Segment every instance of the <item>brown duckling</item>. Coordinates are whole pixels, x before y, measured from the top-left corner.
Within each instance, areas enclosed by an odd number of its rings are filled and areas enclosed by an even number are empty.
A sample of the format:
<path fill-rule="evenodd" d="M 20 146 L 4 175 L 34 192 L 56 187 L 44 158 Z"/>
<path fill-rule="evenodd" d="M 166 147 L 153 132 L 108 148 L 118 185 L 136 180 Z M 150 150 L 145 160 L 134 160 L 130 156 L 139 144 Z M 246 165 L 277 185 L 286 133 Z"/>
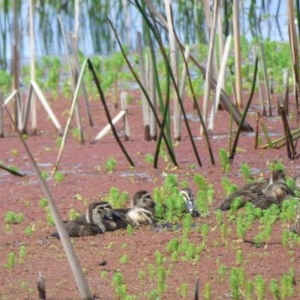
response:
<path fill-rule="evenodd" d="M 281 170 L 274 170 L 267 184 L 266 181 L 252 183 L 245 186 L 225 198 L 219 208 L 224 211 L 230 209 L 232 203 L 238 196 L 241 200 L 240 207 L 244 205 L 248 201 L 253 203 L 257 207 L 265 209 L 269 207 L 273 204 L 279 204 L 289 195 L 294 195 L 293 191 L 286 185 L 284 172 Z"/>
<path fill-rule="evenodd" d="M 290 231 L 291 231 L 299 235 L 300 235 L 300 204 L 297 206 L 295 222 L 294 224 L 290 226 Z"/>
<path fill-rule="evenodd" d="M 125 209 L 115 209 L 113 213 L 114 219 L 116 223 L 118 228 L 126 228 L 128 224 L 137 227 L 141 225 L 149 225 L 154 224 L 155 218 L 155 203 L 148 191 L 142 190 L 137 192 L 136 192 L 133 198 L 133 207 Z"/>
<path fill-rule="evenodd" d="M 105 202 L 93 202 L 88 208 L 85 215 L 82 215 L 74 219 L 75 220 L 64 221 L 66 229 L 70 237 L 77 237 L 93 235 L 106 232 L 106 228 L 105 223 L 112 220 L 112 208 L 109 203 Z M 52 236 L 59 238 L 58 232 L 52 234 Z"/>

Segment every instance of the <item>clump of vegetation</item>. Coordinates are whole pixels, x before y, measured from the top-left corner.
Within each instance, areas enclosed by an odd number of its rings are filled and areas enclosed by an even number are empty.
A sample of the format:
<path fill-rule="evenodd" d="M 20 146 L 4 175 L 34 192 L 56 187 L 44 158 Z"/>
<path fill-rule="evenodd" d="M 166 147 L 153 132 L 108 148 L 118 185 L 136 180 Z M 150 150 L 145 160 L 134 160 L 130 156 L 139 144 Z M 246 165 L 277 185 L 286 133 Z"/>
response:
<path fill-rule="evenodd" d="M 117 162 L 114 158 L 110 158 L 106 161 L 105 165 L 106 169 L 108 172 L 113 172 L 116 168 Z"/>
<path fill-rule="evenodd" d="M 12 211 L 7 211 L 5 215 L 5 224 L 18 224 L 22 223 L 24 219 L 24 215 L 21 213 L 16 213 Z"/>
<path fill-rule="evenodd" d="M 120 192 L 118 188 L 114 187 L 111 187 L 109 191 L 109 195 L 103 200 L 108 202 L 115 208 L 122 208 L 127 200 L 129 199 L 129 197 L 128 193 L 124 191 L 122 192 Z"/>
<path fill-rule="evenodd" d="M 230 163 L 228 154 L 226 150 L 222 148 L 220 149 L 219 150 L 219 157 L 221 166 L 225 174 L 228 174 L 230 170 Z"/>

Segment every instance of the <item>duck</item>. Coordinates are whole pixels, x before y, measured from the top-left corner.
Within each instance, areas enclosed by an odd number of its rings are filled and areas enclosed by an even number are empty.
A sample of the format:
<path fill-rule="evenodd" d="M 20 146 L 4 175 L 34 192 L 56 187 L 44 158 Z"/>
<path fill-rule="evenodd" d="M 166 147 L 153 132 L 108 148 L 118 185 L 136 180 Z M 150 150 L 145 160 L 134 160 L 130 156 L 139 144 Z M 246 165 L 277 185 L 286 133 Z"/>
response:
<path fill-rule="evenodd" d="M 233 201 L 238 197 L 241 199 L 240 208 L 248 201 L 253 203 L 257 207 L 264 209 L 269 208 L 273 204 L 280 205 L 283 200 L 289 195 L 294 195 L 294 193 L 286 184 L 284 170 L 274 170 L 271 174 L 270 178 L 268 182 L 264 181 L 255 182 L 247 185 L 236 191 L 224 199 L 222 203 L 218 208 L 223 211 L 230 209 Z"/>
<path fill-rule="evenodd" d="M 293 178 L 295 185 L 295 189 L 298 191 L 300 191 L 300 175 L 298 175 Z"/>
<path fill-rule="evenodd" d="M 200 216 L 200 214 L 198 210 L 196 209 L 193 194 L 191 189 L 187 187 L 180 190 L 179 194 L 182 195 L 183 198 L 186 204 L 186 206 L 187 212 L 191 214 L 191 216 L 195 218 Z"/>
<path fill-rule="evenodd" d="M 135 227 L 138 227 L 142 225 L 151 225 L 155 224 L 155 207 L 156 203 L 152 198 L 149 192 L 145 190 L 140 190 L 134 194 L 131 208 L 119 209 L 115 209 L 113 212 L 113 218 L 118 228 L 126 228 L 130 224 Z"/>
<path fill-rule="evenodd" d="M 107 231 L 107 223 L 113 222 L 113 210 L 110 204 L 106 202 L 92 202 L 89 206 L 85 214 L 83 214 L 73 220 L 63 221 L 68 234 L 70 237 L 74 237 L 89 236 L 103 233 Z M 54 237 L 59 238 L 59 234 L 56 232 L 51 235 Z"/>
<path fill-rule="evenodd" d="M 296 216 L 294 224 L 290 226 L 290 231 L 298 235 L 300 235 L 300 203 L 297 207 L 296 212 Z"/>

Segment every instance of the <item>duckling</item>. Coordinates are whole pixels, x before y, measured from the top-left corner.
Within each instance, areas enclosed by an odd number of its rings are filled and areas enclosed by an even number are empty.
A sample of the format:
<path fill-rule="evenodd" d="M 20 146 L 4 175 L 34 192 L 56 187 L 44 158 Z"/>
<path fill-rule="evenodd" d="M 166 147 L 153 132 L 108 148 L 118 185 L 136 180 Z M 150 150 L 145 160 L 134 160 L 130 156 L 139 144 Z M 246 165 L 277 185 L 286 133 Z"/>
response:
<path fill-rule="evenodd" d="M 293 191 L 288 187 L 286 183 L 284 171 L 282 170 L 276 170 L 274 171 L 273 171 L 268 184 L 265 188 L 260 191 L 258 191 L 264 194 L 264 195 L 269 196 L 275 198 L 280 201 L 284 200 L 288 195 L 292 195 L 293 196 L 295 195 Z"/>
<path fill-rule="evenodd" d="M 85 215 L 81 215 L 73 220 L 68 221 L 64 221 L 67 232 L 70 237 L 79 237 L 84 236 L 95 235 L 100 233 L 104 233 L 106 230 L 106 225 L 105 227 L 106 222 L 110 222 L 112 218 L 112 207 L 106 202 L 93 202 L 88 208 Z M 52 234 L 53 237 L 59 238 L 58 232 Z"/>
<path fill-rule="evenodd" d="M 151 225 L 155 223 L 155 207 L 156 203 L 155 202 L 152 198 L 149 192 L 144 190 L 143 190 L 136 192 L 133 198 L 133 208 L 129 209 L 126 215 L 127 217 L 130 221 L 133 226 L 147 225 Z"/>
<path fill-rule="evenodd" d="M 180 195 L 182 195 L 184 200 L 185 200 L 186 204 L 187 211 L 193 216 L 191 217 L 199 217 L 200 215 L 199 211 L 195 208 L 195 204 L 193 194 L 191 189 L 189 188 L 185 188 L 180 191 Z"/>
<path fill-rule="evenodd" d="M 288 195 L 292 195 L 294 194 L 288 187 L 285 182 L 285 176 L 283 170 L 274 170 L 267 184 L 266 185 L 266 181 L 257 182 L 246 185 L 229 196 L 225 198 L 219 208 L 217 208 L 224 211 L 230 209 L 232 203 L 238 196 L 242 202 L 240 206 L 242 206 L 248 201 L 252 202 L 256 207 L 264 208 L 264 209 L 269 207 L 273 204 L 280 204 L 283 199 Z"/>
<path fill-rule="evenodd" d="M 143 190 L 136 192 L 133 198 L 133 207 L 124 209 L 115 209 L 113 212 L 113 216 L 118 228 L 126 228 L 128 224 L 137 227 L 141 225 L 150 225 L 154 224 L 155 218 L 155 203 L 148 191 Z"/>
<path fill-rule="evenodd" d="M 297 210 L 295 222 L 294 224 L 290 226 L 290 231 L 295 233 L 299 235 L 300 235 L 300 204 L 297 206 Z"/>
<path fill-rule="evenodd" d="M 294 181 L 296 190 L 300 191 L 300 175 L 298 175 L 294 177 Z"/>
<path fill-rule="evenodd" d="M 113 217 L 113 211 L 112 207 L 109 203 L 105 202 L 92 202 L 94 203 L 90 204 L 86 212 L 86 219 L 87 223 L 93 224 L 97 225 L 104 233 L 106 231 L 105 222 L 104 220 L 110 221 Z"/>

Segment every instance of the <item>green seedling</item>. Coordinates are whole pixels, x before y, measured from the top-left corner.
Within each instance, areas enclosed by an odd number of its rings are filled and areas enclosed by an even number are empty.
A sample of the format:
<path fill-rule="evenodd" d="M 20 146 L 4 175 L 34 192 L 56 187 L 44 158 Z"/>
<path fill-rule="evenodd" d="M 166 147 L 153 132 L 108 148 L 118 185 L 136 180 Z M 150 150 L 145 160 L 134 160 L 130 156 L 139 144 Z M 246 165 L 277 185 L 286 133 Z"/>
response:
<path fill-rule="evenodd" d="M 76 218 L 80 217 L 81 214 L 74 209 L 70 209 L 69 212 L 68 216 L 69 214 L 69 219 L 72 220 L 76 219 Z"/>
<path fill-rule="evenodd" d="M 44 171 L 42 171 L 41 174 L 42 177 L 45 181 L 49 176 L 48 172 Z"/>
<path fill-rule="evenodd" d="M 14 252 L 10 252 L 7 257 L 7 262 L 5 266 L 5 268 L 12 269 L 14 266 L 16 262 L 16 260 Z"/>
<path fill-rule="evenodd" d="M 42 208 L 46 208 L 48 206 L 48 202 L 46 198 L 43 198 L 39 200 L 39 206 Z"/>
<path fill-rule="evenodd" d="M 112 172 L 115 171 L 117 163 L 117 162 L 114 158 L 110 158 L 106 161 L 105 165 L 106 169 L 108 172 Z"/>
<path fill-rule="evenodd" d="M 211 297 L 212 292 L 212 288 L 210 284 L 208 283 L 206 283 L 204 289 L 204 299 L 207 300 L 213 299 L 211 298 L 212 296 Z"/>
<path fill-rule="evenodd" d="M 74 127 L 72 130 L 72 135 L 75 139 L 79 139 L 80 135 L 79 128 L 78 127 Z"/>
<path fill-rule="evenodd" d="M 19 155 L 19 151 L 16 149 L 12 149 L 14 150 L 11 150 L 12 155 L 15 157 L 17 157 Z"/>
<path fill-rule="evenodd" d="M 270 290 L 274 298 L 275 299 L 277 300 L 281 299 L 280 295 L 280 291 L 278 283 L 275 279 L 271 279 L 270 284 Z"/>
<path fill-rule="evenodd" d="M 159 266 L 157 270 L 157 289 L 160 294 L 164 293 L 166 290 L 166 281 L 165 283 L 166 277 L 166 272 L 164 267 L 163 266 Z"/>
<path fill-rule="evenodd" d="M 180 294 L 182 298 L 186 298 L 188 294 L 188 285 L 186 283 L 182 283 L 180 287 Z"/>
<path fill-rule="evenodd" d="M 156 263 L 158 266 L 163 264 L 164 260 L 165 260 L 163 256 L 160 251 L 156 251 L 155 253 L 155 257 Z"/>
<path fill-rule="evenodd" d="M 5 223 L 8 224 L 18 224 L 22 223 L 24 219 L 24 215 L 21 213 L 17 214 L 12 211 L 8 211 L 7 213 L 6 211 L 5 218 Z"/>
<path fill-rule="evenodd" d="M 62 137 L 57 137 L 55 141 L 55 146 L 58 148 L 62 147 L 61 146 L 62 141 Z"/>
<path fill-rule="evenodd" d="M 59 171 L 57 171 L 54 176 L 54 178 L 57 183 L 63 181 L 64 177 L 63 173 Z"/>
<path fill-rule="evenodd" d="M 19 261 L 21 265 L 24 261 L 24 260 L 26 253 L 26 247 L 25 245 L 21 245 L 19 251 Z"/>
<path fill-rule="evenodd" d="M 261 275 L 257 275 L 255 278 L 255 282 L 254 286 L 257 297 L 258 300 L 262 300 L 265 299 L 266 291 L 266 284 L 262 276 Z"/>
<path fill-rule="evenodd" d="M 35 229 L 35 226 L 34 225 L 29 225 L 31 226 L 27 226 L 25 229 L 25 233 L 27 236 L 31 236 L 33 233 Z"/>
<path fill-rule="evenodd" d="M 127 232 L 129 235 L 133 235 L 134 231 L 134 229 L 132 225 L 130 224 L 128 224 L 126 228 Z"/>
<path fill-rule="evenodd" d="M 253 179 L 250 167 L 249 166 L 247 163 L 242 163 L 244 164 L 241 164 L 240 168 L 240 172 L 243 177 L 245 182 L 248 184 L 248 183 L 252 183 L 253 181 Z"/>
<path fill-rule="evenodd" d="M 236 253 L 236 263 L 237 265 L 241 265 L 243 261 L 243 253 L 241 249 L 238 249 Z"/>
<path fill-rule="evenodd" d="M 227 151 L 225 149 L 221 148 L 220 150 L 219 148 L 219 156 L 220 162 L 222 169 L 225 174 L 228 174 L 230 170 L 230 166 L 229 157 Z"/>
<path fill-rule="evenodd" d="M 146 276 L 146 275 L 145 271 L 141 270 L 139 270 L 138 275 L 138 277 L 140 281 L 144 281 Z"/>
<path fill-rule="evenodd" d="M 119 260 L 120 264 L 127 264 L 129 260 L 129 259 L 128 255 L 122 255 Z"/>
<path fill-rule="evenodd" d="M 151 165 L 154 161 L 154 159 L 153 155 L 152 155 L 148 153 L 145 155 L 145 160 L 147 163 L 151 163 Z"/>
<path fill-rule="evenodd" d="M 108 276 L 108 272 L 104 270 L 100 272 L 100 276 L 102 280 L 106 280 Z"/>

